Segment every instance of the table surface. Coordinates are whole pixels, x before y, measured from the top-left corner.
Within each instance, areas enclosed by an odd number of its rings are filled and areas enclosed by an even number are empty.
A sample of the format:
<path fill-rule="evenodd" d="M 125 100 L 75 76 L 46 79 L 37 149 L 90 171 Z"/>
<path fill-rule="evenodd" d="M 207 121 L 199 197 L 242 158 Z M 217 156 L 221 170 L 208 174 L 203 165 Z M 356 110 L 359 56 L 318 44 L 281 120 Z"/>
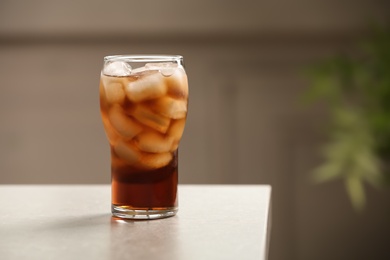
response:
<path fill-rule="evenodd" d="M 110 212 L 110 185 L 0 185 L 0 259 L 144 259 L 181 259 L 267 259 L 271 187 L 266 185 L 179 185 L 179 211 L 176 216 L 160 220 L 126 221 L 113 218 Z"/>

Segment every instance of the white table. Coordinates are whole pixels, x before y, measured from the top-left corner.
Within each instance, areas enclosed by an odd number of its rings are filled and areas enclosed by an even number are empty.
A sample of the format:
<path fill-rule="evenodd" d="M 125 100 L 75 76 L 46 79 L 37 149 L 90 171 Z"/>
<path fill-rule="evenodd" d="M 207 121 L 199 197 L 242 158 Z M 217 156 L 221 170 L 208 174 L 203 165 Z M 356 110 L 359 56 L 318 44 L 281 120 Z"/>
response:
<path fill-rule="evenodd" d="M 111 217 L 110 208 L 110 186 L 106 185 L 0 185 L 0 260 L 15 259 L 134 259 L 164 259 L 177 260 L 196 259 L 267 259 L 271 187 L 263 185 L 179 185 L 179 211 L 177 216 L 160 220 L 130 221 L 117 220 Z"/>

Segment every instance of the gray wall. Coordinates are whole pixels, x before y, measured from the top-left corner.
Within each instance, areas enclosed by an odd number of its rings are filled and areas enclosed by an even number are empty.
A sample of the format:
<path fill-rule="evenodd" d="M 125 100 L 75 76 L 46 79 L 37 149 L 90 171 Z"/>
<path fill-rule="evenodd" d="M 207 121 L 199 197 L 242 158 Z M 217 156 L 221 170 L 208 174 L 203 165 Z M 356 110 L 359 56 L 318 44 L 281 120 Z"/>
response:
<path fill-rule="evenodd" d="M 306 85 L 300 70 L 315 60 L 338 51 L 346 50 L 365 33 L 367 21 L 372 18 L 383 20 L 388 17 L 390 6 L 388 1 L 351 0 L 243 1 L 82 1 L 2 1 L 0 6 L 0 183 L 109 183 L 109 150 L 100 118 L 98 100 L 98 80 L 103 56 L 111 54 L 152 53 L 183 54 L 190 83 L 190 108 L 187 125 L 180 149 L 180 183 L 242 184 L 271 184 L 273 188 L 273 202 L 271 260 L 286 259 L 383 259 L 390 256 L 385 237 L 390 231 L 390 192 L 369 190 L 368 206 L 364 212 L 358 214 L 352 210 L 341 182 L 313 186 L 309 179 L 310 170 L 321 161 L 317 152 L 324 139 L 320 126 L 326 113 L 319 107 L 305 109 L 297 102 Z"/>

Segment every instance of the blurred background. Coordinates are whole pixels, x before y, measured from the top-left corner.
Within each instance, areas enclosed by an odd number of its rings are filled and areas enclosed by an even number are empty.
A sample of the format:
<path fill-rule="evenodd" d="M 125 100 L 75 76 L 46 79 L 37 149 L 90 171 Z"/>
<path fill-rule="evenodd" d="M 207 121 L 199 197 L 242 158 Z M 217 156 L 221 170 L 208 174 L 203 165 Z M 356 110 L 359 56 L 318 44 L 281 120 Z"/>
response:
<path fill-rule="evenodd" d="M 390 194 L 388 190 L 378 191 L 368 187 L 368 203 L 363 212 L 356 212 L 352 207 L 341 180 L 315 186 L 310 179 L 311 170 L 322 161 L 317 151 L 326 138 L 321 128 L 326 113 L 322 107 L 303 107 L 299 100 L 307 85 L 302 69 L 323 58 L 349 49 L 367 33 L 367 26 L 371 21 L 389 22 L 390 2 L 385 0 L 316 0 L 240 1 L 222 0 L 181 1 L 177 0 L 155 1 L 60 1 L 38 0 L 34 1 L 0 0 L 0 184 L 110 184 L 109 148 L 100 118 L 98 98 L 99 77 L 103 56 L 114 54 L 180 54 L 184 56 L 190 87 L 190 105 L 187 125 L 180 149 L 180 183 L 185 184 L 269 184 L 273 186 L 270 260 L 294 259 L 390 259 L 389 241 L 390 227 Z"/>

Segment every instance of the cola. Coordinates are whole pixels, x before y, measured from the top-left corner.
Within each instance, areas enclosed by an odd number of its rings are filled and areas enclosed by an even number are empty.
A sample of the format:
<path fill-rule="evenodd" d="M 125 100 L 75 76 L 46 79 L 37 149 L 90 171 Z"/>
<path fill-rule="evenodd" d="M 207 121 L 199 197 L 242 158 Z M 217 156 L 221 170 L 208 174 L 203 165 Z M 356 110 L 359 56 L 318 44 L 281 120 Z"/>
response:
<path fill-rule="evenodd" d="M 110 56 L 105 58 L 105 64 L 101 74 L 100 83 L 100 109 L 105 132 L 109 142 L 111 155 L 112 212 L 116 216 L 126 218 L 158 218 L 176 215 L 178 204 L 177 188 L 178 184 L 178 147 L 183 134 L 187 115 L 188 103 L 188 82 L 186 73 L 182 64 L 182 56 L 136 56 Z"/>

